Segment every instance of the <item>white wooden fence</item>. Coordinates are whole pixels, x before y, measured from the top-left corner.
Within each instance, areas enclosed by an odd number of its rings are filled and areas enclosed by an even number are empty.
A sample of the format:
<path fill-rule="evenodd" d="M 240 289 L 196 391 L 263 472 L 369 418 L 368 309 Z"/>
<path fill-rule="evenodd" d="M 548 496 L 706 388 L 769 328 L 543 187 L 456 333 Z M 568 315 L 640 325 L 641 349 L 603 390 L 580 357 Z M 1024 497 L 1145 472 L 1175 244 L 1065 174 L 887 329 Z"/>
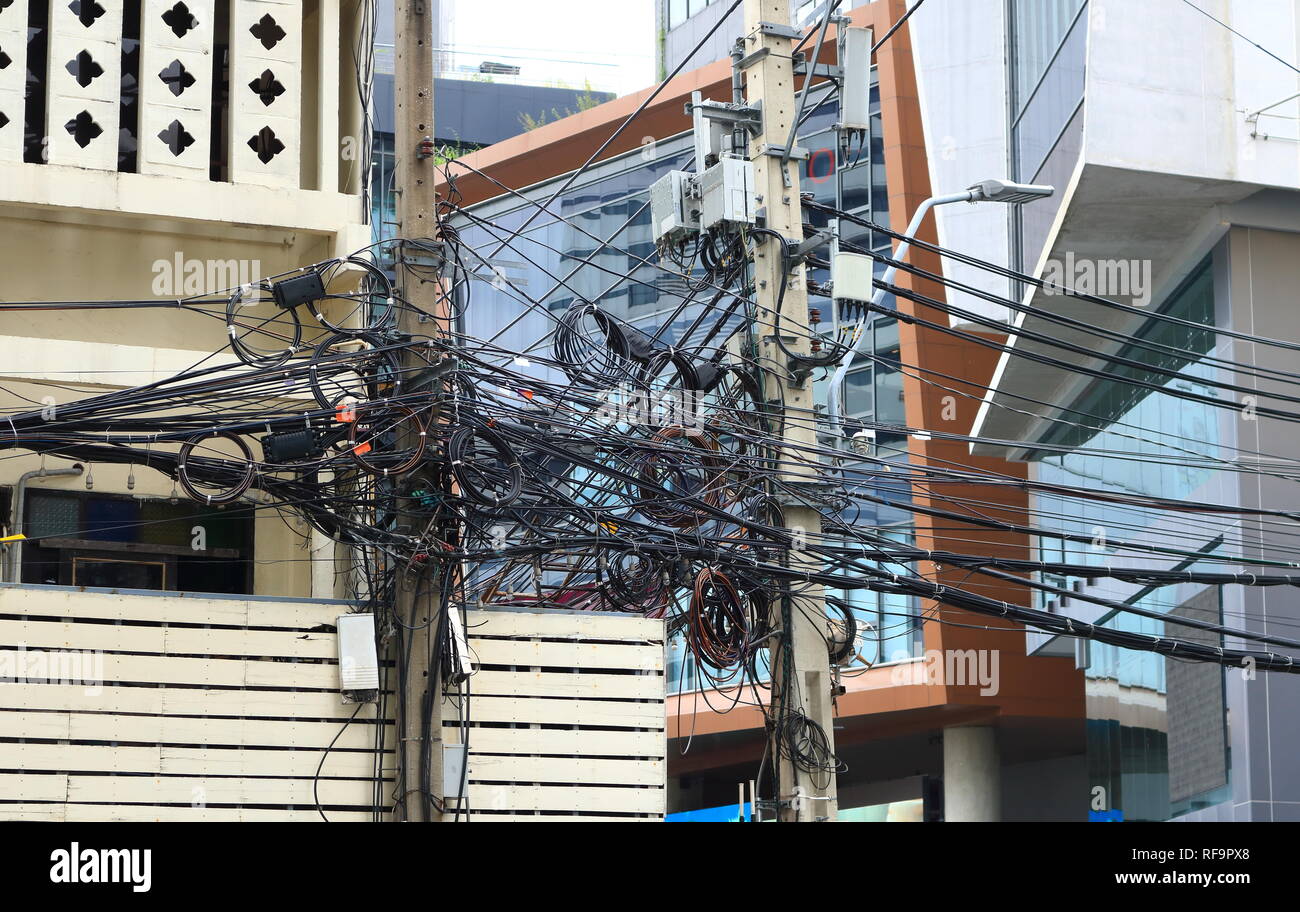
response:
<path fill-rule="evenodd" d="M 467 724 L 450 709 L 444 709 L 444 739 L 448 742 L 468 741 L 468 806 L 470 820 L 540 821 L 662 819 L 666 805 L 664 626 L 663 621 L 588 612 L 527 612 L 494 610 L 469 612 L 467 634 L 480 670 L 468 681 Z"/>
<path fill-rule="evenodd" d="M 335 624 L 345 605 L 274 600 L 115 594 L 54 588 L 0 587 L 0 714 L 0 819 L 107 820 L 319 820 L 317 800 L 330 820 L 368 820 L 375 802 L 374 774 L 391 775 L 391 753 L 374 749 L 381 728 L 391 749 L 391 723 L 376 723 L 373 703 L 344 728 L 355 707 L 340 702 Z M 323 751 L 337 739 L 321 767 Z"/>
<path fill-rule="evenodd" d="M 354 707 L 340 702 L 334 621 L 344 605 L 276 600 L 125 594 L 45 587 L 0 586 L 0 820 L 321 820 L 370 820 L 391 802 L 394 734 L 391 720 L 375 720 L 375 704 L 365 705 L 349 724 Z M 449 702 L 444 733 L 449 742 L 469 736 L 468 813 L 473 820 L 663 819 L 665 738 L 662 622 L 620 616 L 483 610 L 470 613 L 468 634 L 481 670 L 468 681 L 468 698 Z"/>

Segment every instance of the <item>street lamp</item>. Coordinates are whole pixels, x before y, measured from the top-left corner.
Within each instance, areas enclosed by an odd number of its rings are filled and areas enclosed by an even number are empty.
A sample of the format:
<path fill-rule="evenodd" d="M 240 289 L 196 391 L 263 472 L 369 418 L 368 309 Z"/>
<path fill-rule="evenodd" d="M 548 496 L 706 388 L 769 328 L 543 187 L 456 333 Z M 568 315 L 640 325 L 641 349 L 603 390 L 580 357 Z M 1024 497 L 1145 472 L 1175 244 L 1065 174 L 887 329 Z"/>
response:
<path fill-rule="evenodd" d="M 963 192 L 932 197 L 924 201 L 917 209 L 894 256 L 897 262 L 903 262 L 910 250 L 912 240 L 917 234 L 926 215 L 935 207 L 960 202 L 995 202 L 1014 205 L 1052 196 L 1055 191 L 1053 186 L 1022 184 L 1003 179 L 989 179 L 978 182 Z M 838 448 L 838 433 L 842 423 L 842 390 L 846 374 L 865 336 L 862 330 L 867 318 L 865 315 L 855 327 L 853 341 L 831 379 L 828 394 L 828 413 L 832 430 L 837 434 L 837 441 L 834 445 Z M 899 268 L 891 264 L 880 279 L 883 286 L 892 284 Z M 878 306 L 883 300 L 887 290 L 878 288 L 870 303 Z"/>
<path fill-rule="evenodd" d="M 983 180 L 968 189 L 972 196 L 971 202 L 985 201 L 1012 204 L 1020 204 L 1052 196 L 1054 192 L 1054 186 L 1022 184 L 1000 179 Z"/>

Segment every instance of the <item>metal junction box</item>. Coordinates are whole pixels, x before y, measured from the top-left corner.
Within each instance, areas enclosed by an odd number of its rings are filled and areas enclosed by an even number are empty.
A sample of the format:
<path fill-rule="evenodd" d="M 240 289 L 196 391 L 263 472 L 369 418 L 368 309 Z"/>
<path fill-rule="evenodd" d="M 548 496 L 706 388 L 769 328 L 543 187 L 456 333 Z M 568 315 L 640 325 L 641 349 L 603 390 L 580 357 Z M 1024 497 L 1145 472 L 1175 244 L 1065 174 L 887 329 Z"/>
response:
<path fill-rule="evenodd" d="M 340 616 L 336 620 L 341 689 L 348 698 L 346 702 L 368 702 L 364 695 L 377 692 L 379 687 L 379 667 L 375 634 L 374 614 L 368 613 L 353 613 Z"/>
<path fill-rule="evenodd" d="M 671 171 L 655 182 L 650 189 L 651 214 L 653 234 L 656 242 L 674 243 L 700 231 L 697 201 L 693 197 L 693 187 L 694 175 L 684 171 Z"/>
<path fill-rule="evenodd" d="M 698 176 L 701 202 L 701 227 L 706 230 L 721 225 L 732 226 L 753 225 L 756 218 L 757 204 L 753 164 L 745 159 L 725 157 Z"/>
<path fill-rule="evenodd" d="M 874 296 L 874 259 L 869 256 L 837 250 L 832 260 L 832 293 L 835 300 L 839 302 L 851 303 L 870 302 Z"/>

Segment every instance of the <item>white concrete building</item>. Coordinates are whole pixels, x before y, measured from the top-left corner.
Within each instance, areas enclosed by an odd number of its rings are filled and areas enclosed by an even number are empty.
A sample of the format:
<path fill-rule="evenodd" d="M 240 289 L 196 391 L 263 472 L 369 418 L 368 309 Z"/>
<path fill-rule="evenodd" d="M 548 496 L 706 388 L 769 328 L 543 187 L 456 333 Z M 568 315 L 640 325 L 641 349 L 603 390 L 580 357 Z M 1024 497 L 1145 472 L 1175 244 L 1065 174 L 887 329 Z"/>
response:
<path fill-rule="evenodd" d="M 1222 364 L 1227 360 L 1266 370 L 1295 371 L 1294 352 L 1232 338 L 1226 331 L 1292 341 L 1300 339 L 1294 292 L 1300 277 L 1300 5 L 1295 0 L 973 0 L 927 4 L 912 18 L 933 190 L 946 194 L 991 175 L 1056 186 L 1055 198 L 1015 208 L 948 206 L 936 215 L 942 246 L 1077 287 L 1128 306 L 1112 307 L 1022 287 L 973 267 L 950 263 L 946 275 L 1029 308 L 1011 309 L 953 291 L 948 303 L 980 317 L 1009 321 L 1013 332 L 972 433 L 989 439 L 974 450 L 1029 462 L 1032 478 L 1096 489 L 1240 507 L 1293 510 L 1300 500 L 1292 477 L 1300 446 L 1288 419 L 1260 411 L 1293 412 L 1278 382 Z M 1132 818 L 1300 819 L 1299 735 L 1287 719 L 1300 707 L 1300 684 L 1293 676 L 1240 673 L 1030 634 L 1030 651 L 1076 655 L 1088 678 L 1090 784 L 1094 813 Z M 1157 512 L 1086 503 L 1038 497 L 1038 525 L 1094 541 L 1096 548 L 1041 536 L 1042 559 L 1150 567 L 1196 566 L 1173 552 L 1284 561 L 1291 554 L 1287 522 L 1225 517 L 1176 520 Z M 1253 631 L 1280 631 L 1300 618 L 1293 593 L 1255 588 L 1182 585 L 1155 590 L 1104 580 L 1074 590 L 1155 610 L 1172 618 L 1202 618 Z M 1056 596 L 1038 607 L 1160 635 L 1198 636 L 1176 622 L 1118 616 L 1078 597 Z M 1142 556 L 1115 540 L 1172 546 L 1169 554 Z M 1241 646 L 1230 636 L 1206 642 Z"/>
<path fill-rule="evenodd" d="M 211 293 L 362 248 L 370 242 L 361 188 L 365 185 L 361 104 L 352 58 L 363 7 L 331 0 L 97 0 L 85 3 L 15 0 L 0 10 L 0 304 L 5 302 L 150 299 Z M 195 311 L 6 312 L 0 332 L 0 407 L 77 398 L 90 392 L 143 384 L 200 362 L 226 346 L 224 322 Z M 223 543 L 223 553 L 239 552 L 240 576 L 229 591 L 284 596 L 312 596 L 310 537 L 269 514 Z M 26 509 L 101 509 L 86 500 L 168 498 L 173 482 L 145 469 L 127 486 L 128 468 L 103 466 L 93 471 L 93 494 L 82 475 L 28 479 L 24 487 L 79 492 L 74 501 L 27 497 Z M 45 567 L 14 568 L 14 581 L 72 582 L 70 546 L 41 554 Z M 44 464 L 35 456 L 11 454 L 0 469 L 1 486 Z M 328 570 L 317 579 L 314 595 L 335 595 Z M 184 585 L 173 575 L 164 588 L 212 588 Z"/>

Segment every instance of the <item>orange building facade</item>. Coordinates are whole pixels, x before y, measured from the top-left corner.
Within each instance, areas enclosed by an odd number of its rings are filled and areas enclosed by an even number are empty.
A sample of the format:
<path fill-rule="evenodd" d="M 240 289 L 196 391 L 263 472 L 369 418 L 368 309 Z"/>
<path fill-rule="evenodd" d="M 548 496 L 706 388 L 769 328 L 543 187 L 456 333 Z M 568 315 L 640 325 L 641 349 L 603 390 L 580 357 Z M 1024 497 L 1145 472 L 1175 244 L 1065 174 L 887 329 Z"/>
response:
<path fill-rule="evenodd" d="M 839 777 L 841 819 L 931 819 L 1086 820 L 1088 807 L 1083 676 L 1072 658 L 1027 655 L 1024 627 L 927 601 L 914 604 L 918 635 L 907 656 L 896 660 L 882 647 L 871 666 L 847 670 L 836 703 L 835 749 L 847 768 Z M 912 536 L 919 549 L 1029 558 L 1032 546 L 1027 536 L 988 528 L 988 520 L 1026 524 L 1027 492 L 1014 481 L 1026 478 L 1024 465 L 971 455 L 967 442 L 912 432 L 903 439 L 913 476 L 928 467 L 1002 475 L 997 484 L 935 479 L 912 485 Z M 757 775 L 766 742 L 762 712 L 729 694 L 706 694 L 679 683 L 668 703 L 669 811 L 683 813 L 738 804 L 738 787 Z M 646 89 L 472 153 L 456 168 L 454 195 L 461 207 L 494 219 L 519 208 L 519 195 L 503 194 L 502 185 L 539 200 L 591 155 L 654 89 Z M 947 327 L 947 313 L 898 300 L 897 343 L 903 420 L 910 429 L 968 435 L 997 364 L 996 351 L 908 321 L 913 317 Z M 876 219 L 900 229 L 932 192 L 909 27 L 904 24 L 877 53 L 879 132 L 871 152 Z M 706 99 L 732 100 L 731 60 L 718 60 L 686 72 L 671 81 L 590 170 L 592 176 L 613 175 L 591 189 L 592 201 L 614 197 L 613 182 L 625 193 L 655 176 L 649 164 L 662 157 L 667 170 L 692 125 L 683 107 L 697 91 Z M 935 563 L 921 563 L 914 569 L 928 579 L 1020 605 L 1032 605 L 1027 589 Z M 906 0 L 878 0 L 849 12 L 852 22 L 882 35 L 906 12 Z M 896 284 L 942 302 L 944 288 L 900 274 Z M 819 185 L 827 181 L 826 158 L 813 155 L 804 166 L 804 179 Z M 932 274 L 943 272 L 939 256 L 914 249 L 909 261 Z M 932 216 L 923 223 L 919 238 L 938 243 Z M 821 61 L 836 63 L 832 28 Z M 847 165 L 831 152 L 832 173 Z M 507 276 L 519 264 L 501 264 Z"/>

